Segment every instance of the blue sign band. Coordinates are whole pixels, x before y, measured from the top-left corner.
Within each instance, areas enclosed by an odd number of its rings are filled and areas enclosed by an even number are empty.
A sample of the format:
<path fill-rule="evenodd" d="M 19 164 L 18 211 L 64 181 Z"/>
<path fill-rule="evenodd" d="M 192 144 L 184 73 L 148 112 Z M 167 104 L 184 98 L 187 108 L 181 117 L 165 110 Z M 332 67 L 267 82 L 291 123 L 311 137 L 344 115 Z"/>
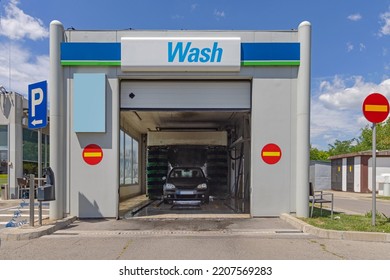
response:
<path fill-rule="evenodd" d="M 241 61 L 263 61 L 268 60 L 275 61 L 279 60 L 288 61 L 295 61 L 300 60 L 300 43 L 241 43 Z"/>
<path fill-rule="evenodd" d="M 111 43 L 82 43 L 80 42 L 72 43 L 65 42 L 61 44 L 61 64 L 64 66 L 75 66 L 79 65 L 90 66 L 120 66 L 121 56 L 121 43 L 117 42 Z M 256 42 L 252 43 L 241 43 L 241 61 L 243 66 L 248 66 L 291 65 L 299 65 L 300 57 L 300 44 L 296 42 Z"/>
<path fill-rule="evenodd" d="M 88 60 L 91 61 L 120 61 L 121 57 L 121 43 L 61 43 L 61 60 L 84 61 Z"/>

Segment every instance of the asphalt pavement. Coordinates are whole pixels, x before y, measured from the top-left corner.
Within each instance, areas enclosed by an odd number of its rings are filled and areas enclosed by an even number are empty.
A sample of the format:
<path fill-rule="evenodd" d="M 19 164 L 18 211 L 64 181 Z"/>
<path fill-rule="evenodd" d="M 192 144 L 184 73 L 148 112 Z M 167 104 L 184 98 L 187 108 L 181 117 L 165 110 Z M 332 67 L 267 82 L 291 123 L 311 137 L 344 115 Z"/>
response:
<path fill-rule="evenodd" d="M 372 193 L 356 193 L 333 191 L 328 191 L 334 194 L 335 203 L 335 207 L 336 211 L 337 211 L 349 214 L 366 214 L 372 210 Z M 376 200 L 376 210 L 381 213 L 385 214 L 388 217 L 390 217 L 390 200 L 381 199 L 379 195 Z"/>
<path fill-rule="evenodd" d="M 247 218 L 248 215 L 239 214 L 220 217 L 211 215 L 207 216 L 179 215 L 162 216 L 161 218 L 154 217 L 145 217 L 116 220 L 117 219 L 90 219 L 78 220 L 74 217 L 68 217 L 61 221 L 47 222 L 41 227 L 37 226 L 33 228 L 26 224 L 20 227 L 0 229 L 0 235 L 3 239 L 18 240 L 35 238 L 53 233 L 65 228 L 67 233 L 72 234 L 85 235 L 93 233 L 104 234 L 108 233 L 113 234 L 143 234 L 148 235 L 181 234 L 188 235 L 211 234 L 264 234 L 287 233 L 304 233 L 331 238 L 358 240 L 379 241 L 390 242 L 390 234 L 367 235 L 355 237 L 347 234 L 330 235 L 328 231 L 315 229 L 301 222 L 292 215 L 285 214 L 280 217 L 268 218 Z M 335 199 L 335 211 L 351 214 L 364 214 L 370 211 L 372 203 L 371 194 L 346 193 L 333 191 Z M 0 201 L 0 226 L 4 227 L 12 219 L 13 211 L 19 208 L 21 201 L 13 200 Z M 390 216 L 390 201 L 377 199 L 377 211 L 384 212 L 386 216 Z M 20 216 L 16 218 L 16 222 L 22 220 L 28 220 L 28 214 L 23 209 Z M 137 203 L 142 204 L 146 200 L 137 198 Z M 28 206 L 23 206 L 28 210 Z"/>

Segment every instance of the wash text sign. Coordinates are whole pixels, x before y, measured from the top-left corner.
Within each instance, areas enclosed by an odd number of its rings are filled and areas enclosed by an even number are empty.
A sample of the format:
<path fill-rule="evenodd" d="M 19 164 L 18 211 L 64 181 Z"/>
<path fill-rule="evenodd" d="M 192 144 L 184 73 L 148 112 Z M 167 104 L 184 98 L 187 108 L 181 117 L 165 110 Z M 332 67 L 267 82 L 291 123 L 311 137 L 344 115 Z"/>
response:
<path fill-rule="evenodd" d="M 154 37 L 132 38 L 127 37 L 121 39 L 121 67 L 122 71 L 204 71 L 208 72 L 219 71 L 239 71 L 241 62 L 241 39 L 237 37 Z"/>

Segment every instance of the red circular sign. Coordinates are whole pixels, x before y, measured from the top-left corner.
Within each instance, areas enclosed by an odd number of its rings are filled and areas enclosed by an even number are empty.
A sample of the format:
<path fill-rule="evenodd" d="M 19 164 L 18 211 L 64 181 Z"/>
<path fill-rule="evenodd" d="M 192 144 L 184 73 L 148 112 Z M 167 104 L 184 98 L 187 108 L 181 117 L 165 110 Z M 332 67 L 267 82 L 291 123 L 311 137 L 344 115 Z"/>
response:
<path fill-rule="evenodd" d="M 83 151 L 82 156 L 85 162 L 90 165 L 95 165 L 101 162 L 101 161 L 103 157 L 103 152 L 100 146 L 99 146 L 95 144 L 90 144 L 85 147 Z"/>
<path fill-rule="evenodd" d="M 380 123 L 384 121 L 387 117 L 389 113 L 389 103 L 386 97 L 379 93 L 372 93 L 365 98 L 362 109 L 364 115 L 367 120 L 373 123 Z"/>
<path fill-rule="evenodd" d="M 279 146 L 275 144 L 271 143 L 264 146 L 261 152 L 261 156 L 264 162 L 268 164 L 276 164 L 281 159 L 282 153 L 282 152 Z"/>

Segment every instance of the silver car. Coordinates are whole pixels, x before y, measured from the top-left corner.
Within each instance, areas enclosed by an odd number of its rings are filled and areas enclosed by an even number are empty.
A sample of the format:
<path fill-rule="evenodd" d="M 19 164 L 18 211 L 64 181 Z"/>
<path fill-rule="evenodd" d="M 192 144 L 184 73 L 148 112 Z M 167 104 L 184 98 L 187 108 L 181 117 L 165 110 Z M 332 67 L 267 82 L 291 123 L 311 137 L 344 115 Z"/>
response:
<path fill-rule="evenodd" d="M 169 173 L 167 178 L 165 178 L 165 183 L 163 187 L 163 199 L 165 203 L 180 202 L 189 202 L 195 201 L 203 203 L 209 203 L 209 191 L 207 183 L 207 179 L 203 172 L 201 168 L 197 167 L 174 167 Z"/>

